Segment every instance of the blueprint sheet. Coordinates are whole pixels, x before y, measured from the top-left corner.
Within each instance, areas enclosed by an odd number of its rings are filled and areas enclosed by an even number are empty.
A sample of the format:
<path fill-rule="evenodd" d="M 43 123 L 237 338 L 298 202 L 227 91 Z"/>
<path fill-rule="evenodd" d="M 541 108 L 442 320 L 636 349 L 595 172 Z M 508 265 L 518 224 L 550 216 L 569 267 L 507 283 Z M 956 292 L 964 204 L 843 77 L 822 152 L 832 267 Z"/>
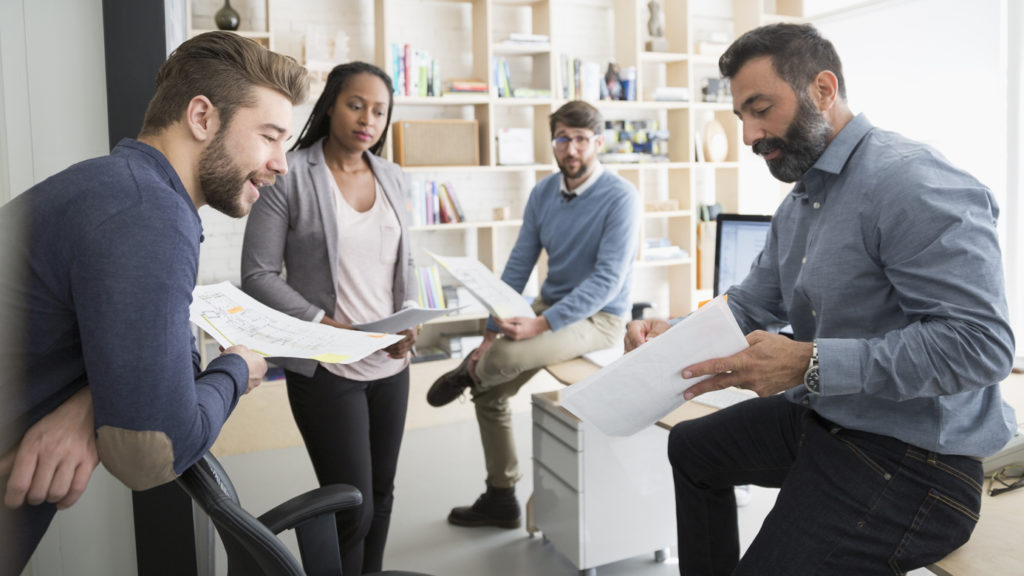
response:
<path fill-rule="evenodd" d="M 244 345 L 259 354 L 269 357 L 312 359 L 327 363 L 345 364 L 355 362 L 402 339 L 402 336 L 342 329 L 298 319 L 268 307 L 242 292 L 227 281 L 218 284 L 197 286 L 193 293 L 193 302 L 190 308 L 190 320 L 216 340 L 221 346 Z"/>

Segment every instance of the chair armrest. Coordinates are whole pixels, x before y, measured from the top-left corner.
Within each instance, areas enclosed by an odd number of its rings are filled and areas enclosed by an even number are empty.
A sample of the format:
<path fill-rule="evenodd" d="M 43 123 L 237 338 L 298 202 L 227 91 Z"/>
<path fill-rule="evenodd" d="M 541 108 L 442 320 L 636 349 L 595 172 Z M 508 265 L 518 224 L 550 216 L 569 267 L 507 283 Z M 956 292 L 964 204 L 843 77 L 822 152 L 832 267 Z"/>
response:
<path fill-rule="evenodd" d="M 357 508 L 362 505 L 362 493 L 356 488 L 346 484 L 335 484 L 315 489 L 295 497 L 269 510 L 257 519 L 276 535 L 286 530 L 292 529 L 304 522 L 325 514 L 333 514 L 340 511 Z"/>

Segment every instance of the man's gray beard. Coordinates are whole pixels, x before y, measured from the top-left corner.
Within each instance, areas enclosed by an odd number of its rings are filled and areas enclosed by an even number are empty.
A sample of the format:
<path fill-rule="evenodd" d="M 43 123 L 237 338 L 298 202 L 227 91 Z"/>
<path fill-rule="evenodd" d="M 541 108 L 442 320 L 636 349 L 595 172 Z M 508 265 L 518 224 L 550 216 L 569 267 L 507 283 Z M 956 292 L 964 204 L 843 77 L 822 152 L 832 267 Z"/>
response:
<path fill-rule="evenodd" d="M 756 142 L 753 148 L 754 152 L 762 155 L 777 147 L 782 151 L 780 157 L 766 162 L 772 175 L 779 180 L 788 183 L 796 182 L 811 168 L 826 149 L 833 130 L 831 126 L 818 110 L 809 96 L 800 95 L 797 114 L 787 130 L 785 140 L 776 138 Z"/>

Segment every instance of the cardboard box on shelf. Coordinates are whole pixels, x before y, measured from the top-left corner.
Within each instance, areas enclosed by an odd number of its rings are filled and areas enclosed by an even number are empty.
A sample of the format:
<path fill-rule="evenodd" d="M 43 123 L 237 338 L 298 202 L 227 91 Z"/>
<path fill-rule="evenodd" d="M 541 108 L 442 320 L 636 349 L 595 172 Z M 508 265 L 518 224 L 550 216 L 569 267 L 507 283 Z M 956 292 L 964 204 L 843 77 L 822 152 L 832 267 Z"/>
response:
<path fill-rule="evenodd" d="M 442 119 L 440 120 L 402 120 L 394 122 L 394 158 L 396 163 L 402 166 L 479 166 L 478 123 L 474 120 Z"/>

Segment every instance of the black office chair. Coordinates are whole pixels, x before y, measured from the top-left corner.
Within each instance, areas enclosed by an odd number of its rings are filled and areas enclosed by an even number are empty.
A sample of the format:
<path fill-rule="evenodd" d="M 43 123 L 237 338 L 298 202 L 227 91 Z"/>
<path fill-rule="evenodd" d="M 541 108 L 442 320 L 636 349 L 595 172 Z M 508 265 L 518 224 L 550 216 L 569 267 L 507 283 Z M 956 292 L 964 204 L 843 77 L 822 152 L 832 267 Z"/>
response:
<path fill-rule="evenodd" d="M 362 505 L 362 495 L 356 487 L 343 484 L 321 487 L 295 497 L 277 506 L 256 519 L 240 506 L 237 493 L 223 468 L 213 455 L 207 453 L 203 458 L 183 473 L 176 481 L 210 517 L 224 545 L 228 559 L 228 573 L 232 576 L 341 576 L 342 572 L 335 514 L 340 511 L 353 510 Z M 288 529 L 295 529 L 302 560 L 301 566 L 276 535 Z M 388 571 L 377 573 L 381 576 L 427 576 L 411 572 Z"/>

